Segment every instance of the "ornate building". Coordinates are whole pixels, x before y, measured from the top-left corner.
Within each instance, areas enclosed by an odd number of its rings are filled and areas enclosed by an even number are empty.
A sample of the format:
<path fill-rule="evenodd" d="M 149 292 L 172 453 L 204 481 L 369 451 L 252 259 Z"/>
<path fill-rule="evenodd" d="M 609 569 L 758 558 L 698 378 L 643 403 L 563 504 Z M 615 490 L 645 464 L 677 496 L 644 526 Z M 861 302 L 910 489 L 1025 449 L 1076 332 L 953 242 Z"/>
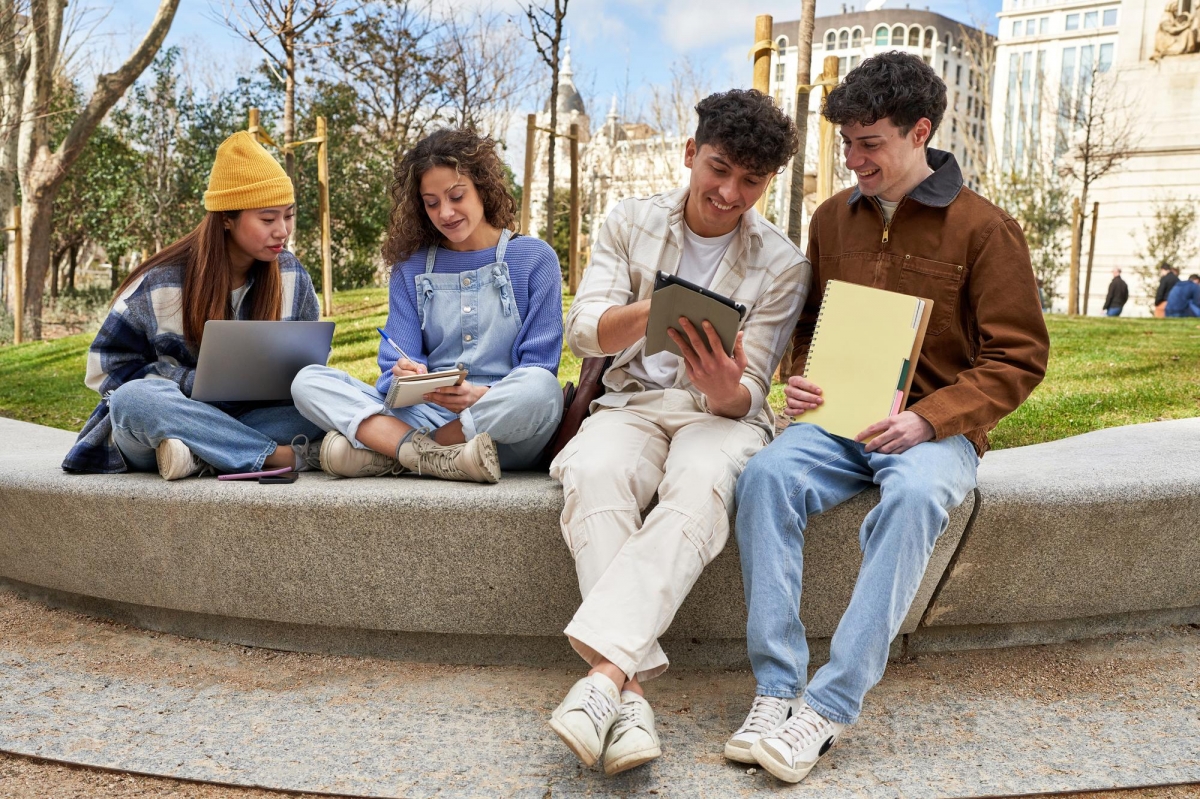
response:
<path fill-rule="evenodd" d="M 1160 201 L 1190 201 L 1200 183 L 1200 147 L 1195 132 L 1200 126 L 1200 17 L 1195 0 L 1006 0 L 1000 18 L 991 130 L 1004 165 L 1017 170 L 1027 169 L 1031 158 L 1051 163 L 1055 171 L 1078 162 L 1089 102 L 1104 101 L 1108 120 L 1094 129 L 1103 137 L 1129 123 L 1131 131 L 1116 168 L 1092 185 L 1087 203 L 1100 202 L 1088 312 L 1100 314 L 1112 268 L 1122 268 L 1132 294 L 1124 313 L 1146 315 L 1157 281 L 1157 271 L 1137 257 L 1146 224 Z M 1065 310 L 1068 278 L 1065 273 L 1059 282 L 1055 310 Z M 1091 207 L 1081 267 L 1086 271 Z M 1200 271 L 1200 263 L 1179 264 L 1185 274 Z M 1141 281 L 1135 274 L 1138 267 L 1149 267 L 1150 279 Z M 1079 186 L 1069 186 L 1077 196 Z"/>

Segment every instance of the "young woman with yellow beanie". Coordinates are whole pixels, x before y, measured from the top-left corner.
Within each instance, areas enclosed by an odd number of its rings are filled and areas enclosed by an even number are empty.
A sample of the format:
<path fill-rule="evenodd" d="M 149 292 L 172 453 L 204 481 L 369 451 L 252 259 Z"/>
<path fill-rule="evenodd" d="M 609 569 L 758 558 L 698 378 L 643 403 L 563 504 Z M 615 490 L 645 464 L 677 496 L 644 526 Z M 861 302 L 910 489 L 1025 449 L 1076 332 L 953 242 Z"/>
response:
<path fill-rule="evenodd" d="M 289 466 L 301 471 L 309 467 L 308 442 L 323 432 L 301 416 L 291 403 L 206 403 L 190 399 L 205 322 L 211 319 L 316 320 L 320 311 L 310 278 L 294 256 L 283 248 L 293 228 L 295 201 L 292 183 L 278 163 L 248 132 L 238 132 L 220 144 L 204 198 L 206 217 L 193 231 L 145 261 L 125 279 L 89 351 L 85 383 L 102 397 L 62 465 L 66 471 L 107 473 L 156 470 L 168 481 L 206 471 L 241 472 Z"/>
<path fill-rule="evenodd" d="M 535 467 L 562 414 L 562 392 L 557 380 L 563 333 L 560 266 L 553 250 L 539 239 L 514 235 L 516 205 L 493 141 L 468 130 L 440 130 L 421 141 L 398 163 L 391 192 L 394 203 L 384 256 L 392 264 L 388 318 L 378 357 L 381 374 L 373 387 L 327 366 L 306 366 L 293 381 L 292 391 L 298 410 L 328 432 L 319 452 L 321 467 L 328 473 L 348 477 L 413 473 L 445 479 L 495 483 L 502 470 Z M 383 402 L 395 376 L 455 369 L 468 372 L 467 382 L 425 395 L 425 404 L 389 410 Z"/>

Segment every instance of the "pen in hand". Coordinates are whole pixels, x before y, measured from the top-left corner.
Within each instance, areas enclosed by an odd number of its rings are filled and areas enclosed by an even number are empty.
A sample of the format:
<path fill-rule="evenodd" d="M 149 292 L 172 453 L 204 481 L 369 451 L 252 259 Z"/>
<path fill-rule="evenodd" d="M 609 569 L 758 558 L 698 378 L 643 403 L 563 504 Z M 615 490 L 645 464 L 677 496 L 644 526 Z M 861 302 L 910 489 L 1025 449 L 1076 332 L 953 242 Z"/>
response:
<path fill-rule="evenodd" d="M 420 374 L 421 364 L 412 359 L 395 341 L 388 336 L 382 328 L 377 327 L 376 330 L 380 335 L 401 357 L 414 365 Z"/>

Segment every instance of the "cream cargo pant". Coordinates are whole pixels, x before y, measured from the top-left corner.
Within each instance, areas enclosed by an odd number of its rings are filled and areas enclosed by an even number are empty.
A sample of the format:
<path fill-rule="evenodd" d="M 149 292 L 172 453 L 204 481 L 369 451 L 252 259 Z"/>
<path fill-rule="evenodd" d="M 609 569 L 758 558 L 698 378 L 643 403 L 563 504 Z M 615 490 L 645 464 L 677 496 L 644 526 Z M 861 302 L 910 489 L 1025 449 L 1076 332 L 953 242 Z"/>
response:
<path fill-rule="evenodd" d="M 737 479 L 749 458 L 765 445 L 765 432 L 750 424 L 704 413 L 686 390 L 670 389 L 638 392 L 622 407 L 598 409 L 552 463 L 550 474 L 564 486 L 561 531 L 574 556 L 583 602 L 565 631 L 576 651 L 593 666 L 605 657 L 631 677 L 648 680 L 664 672 L 669 662 L 657 640 L 667 629 L 704 567 L 721 551 L 727 541 Z M 657 493 L 658 504 L 642 517 Z"/>

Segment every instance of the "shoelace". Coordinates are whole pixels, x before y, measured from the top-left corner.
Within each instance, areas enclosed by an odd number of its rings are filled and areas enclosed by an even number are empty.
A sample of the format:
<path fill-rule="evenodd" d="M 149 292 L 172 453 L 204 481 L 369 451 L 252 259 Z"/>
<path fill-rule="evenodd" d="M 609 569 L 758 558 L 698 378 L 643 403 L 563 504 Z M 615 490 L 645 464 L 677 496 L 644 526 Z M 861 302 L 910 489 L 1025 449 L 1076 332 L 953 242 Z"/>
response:
<path fill-rule="evenodd" d="M 829 722 L 809 707 L 805 707 L 776 732 L 774 737 L 781 739 L 788 743 L 794 752 L 799 752 L 812 743 L 823 734 Z"/>
<path fill-rule="evenodd" d="M 462 470 L 457 466 L 457 458 L 460 451 L 465 445 L 458 445 L 442 446 L 423 435 L 413 436 L 412 442 L 417 452 L 417 472 L 419 476 L 427 470 L 436 477 L 461 474 Z"/>
<path fill-rule="evenodd" d="M 605 718 L 618 712 L 617 704 L 606 694 L 594 685 L 589 683 L 582 704 L 582 708 L 592 721 L 597 730 L 603 729 Z"/>
<path fill-rule="evenodd" d="M 788 700 L 770 696 L 756 695 L 746 721 L 736 734 L 747 732 L 763 734 L 773 731 L 787 713 Z"/>
<path fill-rule="evenodd" d="M 313 447 L 307 436 L 300 434 L 291 439 L 290 445 L 310 470 L 321 471 L 321 466 L 319 456 L 319 447 Z"/>
<path fill-rule="evenodd" d="M 622 702 L 619 715 L 612 732 L 612 740 L 618 740 L 628 729 L 643 727 L 642 710 L 642 702 Z"/>

